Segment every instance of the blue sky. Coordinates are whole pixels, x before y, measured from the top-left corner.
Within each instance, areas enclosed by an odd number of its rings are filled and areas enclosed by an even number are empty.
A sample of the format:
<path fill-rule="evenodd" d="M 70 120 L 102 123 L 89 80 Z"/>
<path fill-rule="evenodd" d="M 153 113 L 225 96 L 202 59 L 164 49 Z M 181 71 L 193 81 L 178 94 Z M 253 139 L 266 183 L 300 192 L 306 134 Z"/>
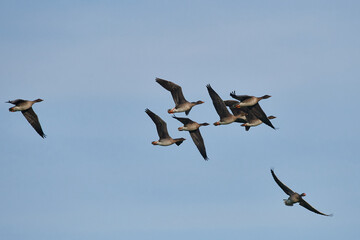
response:
<path fill-rule="evenodd" d="M 20 113 L 9 113 L 8 108 L 12 105 L 4 103 L 0 114 L 2 120 L 0 140 L 0 238 L 9 240 L 36 239 L 142 239 L 260 239 L 305 239 L 324 238 L 328 239 L 353 238 L 359 235 L 358 220 L 360 209 L 356 201 L 360 196 L 359 158 L 357 153 L 360 133 L 357 108 L 359 85 L 360 35 L 358 29 L 360 4 L 356 1 L 94 1 L 1 1 L 0 6 L 0 101 L 43 98 L 43 102 L 33 105 L 47 138 L 41 139 Z M 201 129 L 210 160 L 205 162 L 194 145 L 188 133 L 176 131 L 180 124 L 166 112 L 174 106 L 170 94 L 154 81 L 157 76 L 180 84 L 188 101 L 206 101 L 192 110 L 189 117 L 198 122 L 216 122 L 218 118 L 206 89 L 208 83 L 224 99 L 230 99 L 229 92 L 260 96 L 268 93 L 273 97 L 260 103 L 266 114 L 277 116 L 272 122 L 278 129 L 274 130 L 266 126 L 259 126 L 247 132 L 237 124 L 216 127 L 211 125 Z M 334 213 L 333 218 L 316 215 L 299 206 L 286 207 L 281 200 L 287 197 L 271 178 L 270 168 L 274 168 L 280 180 L 296 191 L 307 193 L 306 200 L 321 212 Z M 167 121 L 170 135 L 188 139 L 180 146 L 159 147 L 150 144 L 158 138 L 154 124 L 144 111 L 147 107 Z"/>

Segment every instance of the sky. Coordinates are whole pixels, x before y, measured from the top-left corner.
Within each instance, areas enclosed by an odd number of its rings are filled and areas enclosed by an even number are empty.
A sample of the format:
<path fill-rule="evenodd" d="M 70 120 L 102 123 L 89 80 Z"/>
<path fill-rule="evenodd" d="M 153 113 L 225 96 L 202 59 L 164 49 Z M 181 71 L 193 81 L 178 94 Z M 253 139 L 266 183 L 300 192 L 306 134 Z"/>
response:
<path fill-rule="evenodd" d="M 138 240 L 157 239 L 276 239 L 349 239 L 358 237 L 360 208 L 356 201 L 360 196 L 360 165 L 358 152 L 360 128 L 356 120 L 360 117 L 358 107 L 360 46 L 359 17 L 359 1 L 210 1 L 35 1 L 0 1 L 0 95 L 2 124 L 0 130 L 0 238 L 9 240 L 118 239 Z M 270 94 L 271 98 L 260 102 L 265 113 L 278 117 L 272 121 L 276 131 L 262 124 L 246 132 L 238 123 L 215 127 L 213 123 L 219 120 L 206 88 L 207 83 L 225 100 L 231 99 L 229 92 L 259 96 Z M 181 124 L 166 111 L 174 106 L 170 93 L 154 81 L 157 76 L 181 85 L 187 101 L 204 100 L 204 104 L 194 107 L 188 116 L 193 120 L 212 124 L 201 129 L 209 160 L 204 161 L 187 132 L 177 131 Z M 7 111 L 12 105 L 4 102 L 18 98 L 31 100 L 39 98 L 45 101 L 33 105 L 47 138 L 42 139 L 19 112 L 14 113 Z M 284 205 L 283 199 L 288 197 L 276 184 L 269 173 L 272 167 L 279 179 L 295 191 L 308 194 L 304 199 L 321 212 L 334 213 L 333 217 L 320 216 L 297 205 L 290 207 Z M 151 145 L 158 137 L 155 126 L 145 112 L 147 107 L 167 122 L 170 136 L 187 138 L 182 145 L 164 147 Z M 175 115 L 185 117 L 184 112 Z"/>

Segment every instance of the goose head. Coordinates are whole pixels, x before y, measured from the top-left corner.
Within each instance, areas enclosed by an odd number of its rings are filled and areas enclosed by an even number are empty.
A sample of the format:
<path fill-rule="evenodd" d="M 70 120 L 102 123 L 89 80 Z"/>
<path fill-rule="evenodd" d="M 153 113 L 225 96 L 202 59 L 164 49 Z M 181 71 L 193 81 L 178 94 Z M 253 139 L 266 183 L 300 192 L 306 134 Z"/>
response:
<path fill-rule="evenodd" d="M 200 100 L 192 103 L 195 105 L 203 104 L 205 102 Z"/>
<path fill-rule="evenodd" d="M 262 99 L 267 99 L 271 97 L 270 95 L 265 95 L 260 98 Z"/>

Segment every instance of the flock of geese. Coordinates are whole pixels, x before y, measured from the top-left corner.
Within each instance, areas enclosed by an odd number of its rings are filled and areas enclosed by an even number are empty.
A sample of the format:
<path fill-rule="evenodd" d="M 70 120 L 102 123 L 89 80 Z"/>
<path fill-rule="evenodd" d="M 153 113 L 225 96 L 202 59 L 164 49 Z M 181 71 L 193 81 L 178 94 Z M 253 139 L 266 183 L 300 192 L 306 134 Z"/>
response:
<path fill-rule="evenodd" d="M 251 127 L 257 126 L 263 123 L 274 129 L 275 129 L 270 120 L 276 118 L 273 116 L 267 116 L 260 106 L 259 101 L 263 99 L 267 99 L 272 96 L 266 95 L 259 97 L 244 95 L 236 95 L 235 91 L 231 92 L 230 96 L 237 100 L 223 100 L 212 88 L 209 83 L 206 87 L 211 98 L 215 109 L 220 118 L 214 125 L 216 126 L 230 124 L 235 122 L 240 123 L 248 132 Z M 156 82 L 160 84 L 162 87 L 171 92 L 172 97 L 175 103 L 175 107 L 168 110 L 169 114 L 184 112 L 187 116 L 194 106 L 205 103 L 202 101 L 190 102 L 186 100 L 180 86 L 172 82 L 160 78 L 156 78 Z M 35 130 L 42 138 L 46 137 L 41 127 L 38 117 L 32 108 L 33 104 L 44 101 L 40 98 L 32 101 L 20 99 L 6 102 L 16 105 L 8 109 L 12 112 L 20 111 Z M 204 159 L 208 161 L 205 145 L 199 129 L 200 127 L 209 125 L 209 123 L 198 123 L 188 118 L 173 116 L 173 118 L 181 122 L 183 126 L 178 128 L 179 131 L 188 131 L 195 145 Z M 147 108 L 145 111 L 155 124 L 159 138 L 159 140 L 151 142 L 153 145 L 168 146 L 174 144 L 181 145 L 185 138 L 173 138 L 169 135 L 166 122 L 157 115 Z M 273 178 L 278 185 L 289 197 L 283 201 L 286 206 L 292 206 L 296 203 L 315 213 L 326 216 L 332 216 L 332 214 L 325 214 L 317 210 L 304 200 L 305 193 L 300 194 L 293 191 L 279 180 L 271 168 L 271 173 Z"/>
<path fill-rule="evenodd" d="M 246 131 L 253 127 L 264 123 L 274 129 L 275 129 L 270 120 L 276 118 L 273 116 L 266 116 L 266 115 L 258 103 L 260 100 L 269 98 L 272 96 L 266 95 L 261 97 L 257 97 L 245 95 L 236 95 L 234 91 L 230 94 L 233 98 L 239 100 L 229 100 L 223 101 L 219 95 L 214 91 L 210 85 L 206 85 L 215 109 L 221 119 L 213 124 L 216 126 L 229 124 L 235 122 L 242 123 Z M 172 82 L 157 77 L 155 81 L 167 90 L 170 91 L 176 106 L 168 111 L 169 114 L 184 112 L 187 116 L 194 106 L 204 103 L 203 101 L 199 100 L 195 102 L 190 102 L 186 100 L 180 86 Z M 209 123 L 198 123 L 188 118 L 172 116 L 185 126 L 177 128 L 180 131 L 189 131 L 194 143 L 205 160 L 208 160 L 204 142 L 199 129 L 200 127 L 209 125 Z M 153 141 L 152 145 L 168 146 L 174 144 L 179 145 L 186 139 L 182 138 L 173 138 L 168 134 L 166 122 L 150 110 L 146 109 L 145 111 L 153 121 L 155 123 L 159 137 L 159 141 Z M 228 111 L 227 107 L 231 110 L 232 114 Z"/>

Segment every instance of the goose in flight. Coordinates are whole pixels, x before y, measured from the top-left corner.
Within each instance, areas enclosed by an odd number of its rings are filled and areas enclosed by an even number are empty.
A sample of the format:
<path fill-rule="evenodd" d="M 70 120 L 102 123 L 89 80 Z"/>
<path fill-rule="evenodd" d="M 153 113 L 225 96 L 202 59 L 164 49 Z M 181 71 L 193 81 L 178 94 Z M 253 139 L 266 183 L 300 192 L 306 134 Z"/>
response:
<path fill-rule="evenodd" d="M 207 87 L 209 94 L 211 98 L 216 111 L 218 114 L 220 118 L 220 120 L 214 123 L 215 126 L 222 125 L 224 125 L 232 123 L 238 119 L 238 118 L 231 114 L 228 110 L 224 102 L 220 97 L 212 88 L 209 83 L 206 87 Z"/>
<path fill-rule="evenodd" d="M 263 123 L 260 119 L 255 116 L 251 110 L 247 116 L 247 122 L 242 124 L 241 126 L 244 126 L 246 131 L 249 131 L 250 127 L 254 127 L 259 125 Z M 267 119 L 274 119 L 277 117 L 270 115 L 272 116 L 267 116 Z"/>
<path fill-rule="evenodd" d="M 183 94 L 182 89 L 180 86 L 170 81 L 165 80 L 160 78 L 156 78 L 156 82 L 158 83 L 167 90 L 170 91 L 172 96 L 175 103 L 175 107 L 171 109 L 168 110 L 168 113 L 173 113 L 184 112 L 187 116 L 191 110 L 193 106 L 198 105 L 204 103 L 204 102 L 200 100 L 195 102 L 190 102 L 186 100 Z"/>
<path fill-rule="evenodd" d="M 178 146 L 186 139 L 182 138 L 178 138 L 174 139 L 169 136 L 167 129 L 167 125 L 165 121 L 164 121 L 157 115 L 148 109 L 145 110 L 145 111 L 153 121 L 155 123 L 157 130 L 159 138 L 159 140 L 157 141 L 153 141 L 152 144 L 154 145 L 167 146 L 171 145 L 175 143 Z"/>
<path fill-rule="evenodd" d="M 231 96 L 236 99 L 240 101 L 237 106 L 238 108 L 243 107 L 247 107 L 252 106 L 258 103 L 260 100 L 269 98 L 272 96 L 268 95 L 265 95 L 261 97 L 258 97 L 246 95 L 237 95 L 236 96 L 235 91 L 234 91 L 230 93 L 230 97 Z"/>
<path fill-rule="evenodd" d="M 9 108 L 9 112 L 14 112 L 21 111 L 24 116 L 31 125 L 39 135 L 43 138 L 47 137 L 46 136 L 43 131 L 40 124 L 39 120 L 36 114 L 32 108 L 32 105 L 35 103 L 44 101 L 41 99 L 37 99 L 32 101 L 20 99 L 16 99 L 16 100 L 6 102 L 6 103 L 10 103 L 16 105 L 13 107 Z"/>
<path fill-rule="evenodd" d="M 304 200 L 303 197 L 307 195 L 305 193 L 299 194 L 293 191 L 279 180 L 272 169 L 271 168 L 271 173 L 275 181 L 279 186 L 289 197 L 288 199 L 284 199 L 284 204 L 288 206 L 293 206 L 294 203 L 298 203 L 305 208 L 315 213 L 326 216 L 332 216 L 332 214 L 325 214 L 317 210 Z"/>
<path fill-rule="evenodd" d="M 191 137 L 194 143 L 205 160 L 208 160 L 205 147 L 204 142 L 199 129 L 202 126 L 206 126 L 210 124 L 206 123 L 199 123 L 195 122 L 188 118 L 183 118 L 174 116 L 172 117 L 176 119 L 179 121 L 184 124 L 184 126 L 177 129 L 180 131 L 189 131 Z"/>

